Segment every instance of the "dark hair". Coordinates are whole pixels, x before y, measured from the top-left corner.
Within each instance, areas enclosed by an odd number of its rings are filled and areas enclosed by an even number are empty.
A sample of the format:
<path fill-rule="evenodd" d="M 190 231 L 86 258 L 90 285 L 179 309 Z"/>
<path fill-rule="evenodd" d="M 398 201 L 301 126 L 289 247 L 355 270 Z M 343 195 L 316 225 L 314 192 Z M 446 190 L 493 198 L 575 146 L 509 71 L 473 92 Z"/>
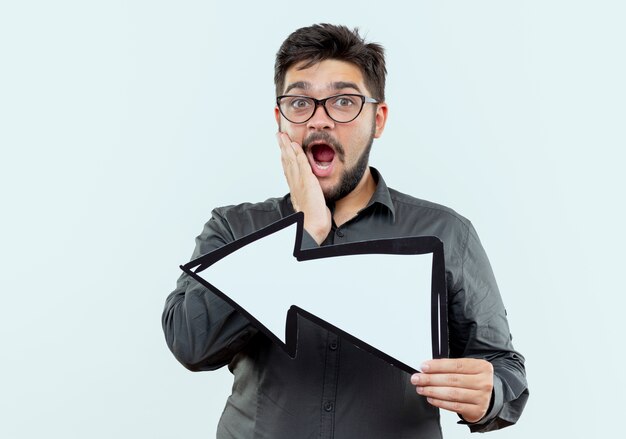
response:
<path fill-rule="evenodd" d="M 359 35 L 358 28 L 352 30 L 342 25 L 335 25 L 323 23 L 301 28 L 292 33 L 282 44 L 276 55 L 274 80 L 276 88 L 276 96 L 280 95 L 284 87 L 285 76 L 288 69 L 296 63 L 305 62 L 300 68 L 305 69 L 324 60 L 333 59 L 349 62 L 359 67 L 364 77 L 365 84 L 375 99 L 384 103 L 385 95 L 385 83 L 386 71 L 383 46 L 376 43 L 368 43 Z"/>

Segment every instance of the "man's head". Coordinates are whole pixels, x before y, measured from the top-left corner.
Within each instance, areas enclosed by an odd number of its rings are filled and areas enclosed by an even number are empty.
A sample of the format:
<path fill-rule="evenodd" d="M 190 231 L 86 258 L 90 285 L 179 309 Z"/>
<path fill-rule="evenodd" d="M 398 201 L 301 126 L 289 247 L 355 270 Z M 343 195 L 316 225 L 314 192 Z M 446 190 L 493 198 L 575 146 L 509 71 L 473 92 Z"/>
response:
<path fill-rule="evenodd" d="M 275 113 L 280 131 L 286 132 L 292 140 L 302 145 L 314 173 L 319 181 L 327 201 L 337 201 L 352 192 L 369 174 L 367 166 L 369 153 L 373 140 L 381 135 L 386 121 L 387 107 L 384 102 L 385 68 L 383 49 L 380 45 L 366 42 L 360 37 L 357 30 L 352 31 L 344 26 L 322 24 L 298 29 L 287 38 L 277 53 L 275 68 L 275 81 L 277 97 L 286 95 L 299 97 L 280 98 Z M 326 101 L 323 105 L 318 101 L 338 95 L 347 95 Z"/>
<path fill-rule="evenodd" d="M 372 93 L 372 97 L 381 102 L 385 102 L 385 87 L 386 71 L 383 47 L 376 43 L 367 43 L 359 34 L 358 29 L 351 30 L 345 26 L 326 24 L 318 24 L 296 30 L 284 41 L 276 55 L 274 79 L 276 90 L 276 96 L 283 94 L 286 73 L 289 68 L 297 64 L 302 68 L 306 68 L 325 60 L 332 59 L 344 61 L 356 65 L 363 75 L 367 89 Z"/>

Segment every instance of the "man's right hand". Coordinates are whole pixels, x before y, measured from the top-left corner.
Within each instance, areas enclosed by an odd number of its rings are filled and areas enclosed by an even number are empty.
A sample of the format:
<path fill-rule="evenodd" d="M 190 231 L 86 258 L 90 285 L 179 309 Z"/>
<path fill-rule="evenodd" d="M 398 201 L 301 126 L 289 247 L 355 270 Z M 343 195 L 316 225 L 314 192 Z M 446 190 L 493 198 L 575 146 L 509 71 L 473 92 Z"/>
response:
<path fill-rule="evenodd" d="M 277 137 L 281 152 L 281 158 L 283 169 L 290 191 L 292 204 L 295 211 L 304 213 L 304 228 L 320 245 L 328 235 L 331 229 L 332 221 L 331 213 L 326 205 L 325 200 L 320 184 L 312 171 L 308 160 L 301 146 L 296 142 L 292 142 L 287 133 L 279 132 Z"/>

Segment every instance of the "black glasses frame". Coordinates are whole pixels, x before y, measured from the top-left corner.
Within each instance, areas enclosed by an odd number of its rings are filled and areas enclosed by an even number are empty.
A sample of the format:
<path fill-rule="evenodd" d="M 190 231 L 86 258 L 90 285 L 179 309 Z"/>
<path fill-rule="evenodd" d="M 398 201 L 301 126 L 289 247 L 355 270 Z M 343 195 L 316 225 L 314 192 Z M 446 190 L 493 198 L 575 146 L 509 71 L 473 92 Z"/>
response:
<path fill-rule="evenodd" d="M 376 99 L 358 94 L 343 93 L 335 95 L 319 100 L 310 96 L 300 95 L 281 95 L 276 98 L 276 104 L 282 116 L 291 123 L 298 124 L 302 124 L 308 122 L 316 113 L 318 106 L 322 106 L 325 112 L 330 119 L 338 123 L 349 123 L 356 119 L 362 111 L 365 103 L 372 103 L 376 104 L 380 103 Z M 325 104 L 329 100 L 340 96 L 344 96 L 357 97 L 361 99 L 361 107 L 355 116 L 351 119 L 347 121 L 338 121 L 331 116 Z M 310 100 L 314 102 L 315 106 L 310 116 L 306 120 L 299 122 L 294 122 L 285 115 L 281 107 L 281 100 L 284 98 L 302 98 Z"/>

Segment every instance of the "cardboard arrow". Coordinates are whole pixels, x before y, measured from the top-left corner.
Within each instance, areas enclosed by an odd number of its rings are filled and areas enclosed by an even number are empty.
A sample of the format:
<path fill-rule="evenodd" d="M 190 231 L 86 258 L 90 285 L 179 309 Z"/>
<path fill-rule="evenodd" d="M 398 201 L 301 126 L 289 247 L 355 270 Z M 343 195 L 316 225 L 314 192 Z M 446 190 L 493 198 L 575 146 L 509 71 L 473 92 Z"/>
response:
<path fill-rule="evenodd" d="M 297 355 L 298 315 L 336 334 L 360 348 L 409 373 L 416 371 L 419 364 L 426 359 L 448 356 L 445 268 L 442 243 L 438 238 L 430 236 L 408 237 L 355 242 L 301 250 L 304 214 L 296 213 L 181 266 L 182 270 L 229 303 L 294 359 Z"/>

